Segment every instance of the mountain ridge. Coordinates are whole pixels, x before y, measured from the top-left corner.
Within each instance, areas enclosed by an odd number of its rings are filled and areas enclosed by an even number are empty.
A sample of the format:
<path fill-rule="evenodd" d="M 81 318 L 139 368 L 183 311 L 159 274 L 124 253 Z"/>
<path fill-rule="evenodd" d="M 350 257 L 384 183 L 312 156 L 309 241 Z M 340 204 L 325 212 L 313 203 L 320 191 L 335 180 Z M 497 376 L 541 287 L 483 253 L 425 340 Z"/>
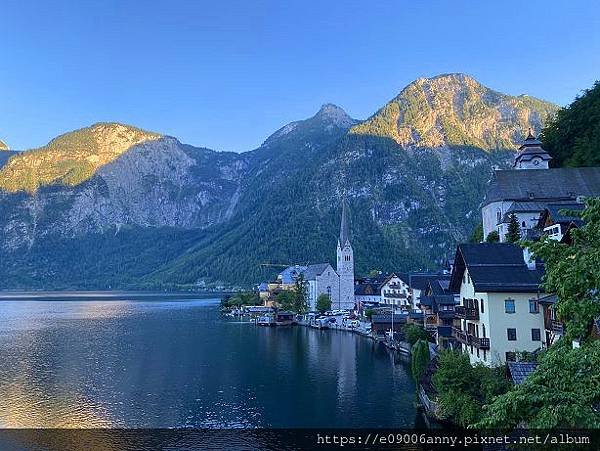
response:
<path fill-rule="evenodd" d="M 109 287 L 167 289 L 215 286 L 247 286 L 273 276 L 273 269 L 258 265 L 264 261 L 293 262 L 334 261 L 341 194 L 346 193 L 351 208 L 357 271 L 362 274 L 371 269 L 400 270 L 434 267 L 447 257 L 453 244 L 469 235 L 477 220 L 477 208 L 494 167 L 508 167 L 517 144 L 520 126 L 535 127 L 552 104 L 528 103 L 511 96 L 503 127 L 491 127 L 488 141 L 471 122 L 502 116 L 500 95 L 462 76 L 443 76 L 434 83 L 442 91 L 428 100 L 423 93 L 431 78 L 398 93 L 395 105 L 409 119 L 399 124 L 420 134 L 416 141 L 402 141 L 395 119 L 390 122 L 379 114 L 395 101 L 390 101 L 364 122 L 352 118 L 337 105 L 324 104 L 312 117 L 290 123 L 271 134 L 259 148 L 241 153 L 221 152 L 180 143 L 176 138 L 142 131 L 116 141 L 128 144 L 102 154 L 106 159 L 78 178 L 61 166 L 38 184 L 13 178 L 17 186 L 36 189 L 2 190 L 5 167 L 0 169 L 0 254 L 7 265 L 0 266 L 0 280 L 8 287 L 105 288 Z M 463 105 L 467 105 L 463 129 L 468 139 L 461 140 L 446 133 L 442 119 L 462 120 Z M 456 96 L 470 100 L 448 110 L 449 100 Z M 91 156 L 77 147 L 78 163 Z M 372 118 L 380 118 L 385 127 L 377 128 Z M 442 133 L 444 139 L 435 141 L 436 133 Z M 417 96 L 406 95 L 417 88 Z M 68 156 L 68 145 L 60 154 Z"/>

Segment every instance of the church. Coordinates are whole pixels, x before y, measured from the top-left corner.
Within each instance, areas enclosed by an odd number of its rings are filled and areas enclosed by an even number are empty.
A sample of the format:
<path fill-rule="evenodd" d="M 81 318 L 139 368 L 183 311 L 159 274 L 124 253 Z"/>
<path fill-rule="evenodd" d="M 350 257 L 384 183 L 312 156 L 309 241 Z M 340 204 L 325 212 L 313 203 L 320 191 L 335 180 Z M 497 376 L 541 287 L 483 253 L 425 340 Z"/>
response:
<path fill-rule="evenodd" d="M 351 241 L 349 209 L 345 198 L 342 202 L 342 209 L 339 236 L 337 242 L 337 264 L 335 269 L 328 263 L 311 264 L 306 266 L 297 265 L 288 267 L 278 275 L 277 280 L 268 284 L 264 283 L 259 286 L 259 292 L 266 305 L 271 305 L 275 295 L 282 290 L 293 289 L 296 278 L 302 275 L 307 284 L 307 303 L 310 311 L 315 311 L 318 297 L 322 294 L 328 295 L 331 300 L 331 310 L 351 310 L 355 307 L 354 288 L 354 255 Z"/>
<path fill-rule="evenodd" d="M 495 171 L 481 208 L 483 224 L 484 239 L 493 231 L 497 231 L 501 242 L 506 241 L 510 218 L 514 213 L 520 225 L 521 237 L 528 237 L 529 233 L 537 226 L 540 216 L 548 207 L 580 203 L 587 197 L 600 196 L 600 167 L 550 168 L 549 163 L 552 158 L 542 146 L 541 142 L 533 136 L 530 130 L 514 160 L 512 169 Z"/>

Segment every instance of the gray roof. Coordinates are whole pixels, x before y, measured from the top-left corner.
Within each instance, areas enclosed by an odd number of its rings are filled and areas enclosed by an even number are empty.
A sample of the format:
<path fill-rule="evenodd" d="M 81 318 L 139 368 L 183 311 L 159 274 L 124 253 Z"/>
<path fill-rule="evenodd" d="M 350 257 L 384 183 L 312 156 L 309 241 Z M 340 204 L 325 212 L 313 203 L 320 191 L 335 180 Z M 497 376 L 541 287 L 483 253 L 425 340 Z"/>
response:
<path fill-rule="evenodd" d="M 457 246 L 456 260 L 450 286 L 455 293 L 459 291 L 465 268 L 467 267 L 476 292 L 509 292 L 532 293 L 542 292 L 541 283 L 544 271 L 542 266 L 538 266 L 534 269 L 529 269 L 525 263 L 522 250 L 519 246 L 508 243 L 485 243 L 473 244 L 468 243 Z"/>
<path fill-rule="evenodd" d="M 342 201 L 342 215 L 341 219 L 340 228 L 339 242 L 342 247 L 348 242 L 350 241 L 350 226 L 347 209 L 348 209 L 345 197 Z"/>
<path fill-rule="evenodd" d="M 515 384 L 522 384 L 529 375 L 534 372 L 538 364 L 534 362 L 507 362 L 510 373 L 513 380 Z"/>
<path fill-rule="evenodd" d="M 384 324 L 391 323 L 392 319 L 392 314 L 382 314 L 380 315 L 372 315 L 371 320 L 372 323 L 380 324 Z M 393 317 L 394 322 L 405 322 L 409 314 L 394 314 Z"/>
<path fill-rule="evenodd" d="M 585 168 L 564 168 L 520 170 L 496 170 L 484 200 L 483 206 L 496 201 L 517 201 L 528 200 L 535 201 L 574 200 L 579 196 L 600 196 L 600 167 L 589 167 Z"/>
<path fill-rule="evenodd" d="M 319 264 L 315 264 L 309 265 L 303 273 L 304 279 L 307 280 L 312 280 L 316 279 L 317 276 L 319 276 L 330 266 L 329 263 L 323 263 Z"/>

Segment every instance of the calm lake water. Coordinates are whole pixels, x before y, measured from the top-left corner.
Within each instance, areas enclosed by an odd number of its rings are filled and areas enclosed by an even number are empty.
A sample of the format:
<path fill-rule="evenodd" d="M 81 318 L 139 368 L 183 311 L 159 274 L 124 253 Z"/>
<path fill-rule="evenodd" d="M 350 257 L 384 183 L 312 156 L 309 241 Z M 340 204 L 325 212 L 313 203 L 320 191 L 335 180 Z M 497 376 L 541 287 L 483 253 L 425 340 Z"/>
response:
<path fill-rule="evenodd" d="M 320 331 L 302 327 L 266 328 L 225 319 L 219 313 L 217 299 L 129 301 L 124 300 L 48 301 L 4 300 L 0 302 L 0 427 L 188 427 L 229 428 L 280 427 L 412 427 L 416 421 L 414 387 L 406 362 L 396 360 L 368 339 L 346 332 Z"/>

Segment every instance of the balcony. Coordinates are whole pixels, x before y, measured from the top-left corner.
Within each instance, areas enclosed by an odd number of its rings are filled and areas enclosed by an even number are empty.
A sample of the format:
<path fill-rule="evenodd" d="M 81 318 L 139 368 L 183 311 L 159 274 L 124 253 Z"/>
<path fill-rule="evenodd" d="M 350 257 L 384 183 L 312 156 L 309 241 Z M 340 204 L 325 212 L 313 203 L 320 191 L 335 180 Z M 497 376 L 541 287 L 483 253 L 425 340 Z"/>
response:
<path fill-rule="evenodd" d="M 454 310 L 439 310 L 437 313 L 438 317 L 441 319 L 453 319 L 456 315 Z"/>
<path fill-rule="evenodd" d="M 452 331 L 452 336 L 458 341 L 462 343 L 468 344 L 467 334 L 463 331 L 462 330 L 457 328 L 453 328 Z"/>
<path fill-rule="evenodd" d="M 456 316 L 459 318 L 470 320 L 479 320 L 479 312 L 477 308 L 466 307 L 462 306 L 456 306 L 455 309 Z"/>
<path fill-rule="evenodd" d="M 483 350 L 489 350 L 490 348 L 490 342 L 489 338 L 485 338 L 477 337 L 470 336 L 471 343 L 477 348 Z"/>

